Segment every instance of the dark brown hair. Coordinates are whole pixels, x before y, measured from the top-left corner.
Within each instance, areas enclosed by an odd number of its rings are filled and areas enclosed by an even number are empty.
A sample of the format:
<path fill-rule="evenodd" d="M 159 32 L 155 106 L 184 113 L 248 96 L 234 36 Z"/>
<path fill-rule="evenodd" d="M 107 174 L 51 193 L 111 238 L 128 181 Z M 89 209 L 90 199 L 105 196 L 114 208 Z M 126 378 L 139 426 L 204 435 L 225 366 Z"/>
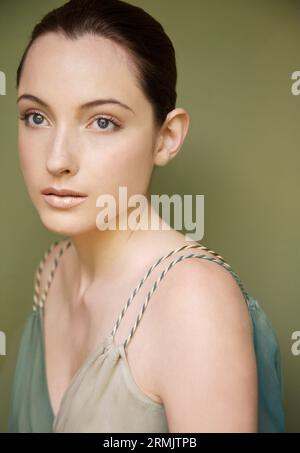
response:
<path fill-rule="evenodd" d="M 169 111 L 175 108 L 177 95 L 176 90 L 177 74 L 175 52 L 171 41 L 165 32 L 161 24 L 141 8 L 129 4 L 120 0 L 72 0 L 46 14 L 33 30 L 28 44 L 24 52 L 17 71 L 16 85 L 19 86 L 22 70 L 27 53 L 33 42 L 39 37 L 49 32 L 61 33 L 69 39 L 76 39 L 85 34 L 90 33 L 110 39 L 124 48 L 132 58 L 138 83 L 146 97 L 152 105 L 154 114 L 154 120 L 157 127 L 162 125 Z"/>

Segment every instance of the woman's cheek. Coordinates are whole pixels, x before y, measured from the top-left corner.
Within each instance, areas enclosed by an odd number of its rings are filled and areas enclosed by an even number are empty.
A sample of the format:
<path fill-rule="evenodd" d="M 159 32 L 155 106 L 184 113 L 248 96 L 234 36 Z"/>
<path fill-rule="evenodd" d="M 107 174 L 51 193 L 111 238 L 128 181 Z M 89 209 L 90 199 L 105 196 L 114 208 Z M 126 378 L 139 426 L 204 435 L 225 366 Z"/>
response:
<path fill-rule="evenodd" d="M 19 158 L 23 168 L 24 167 L 27 171 L 28 167 L 32 165 L 32 155 L 33 145 L 32 140 L 31 140 L 29 135 L 24 131 L 22 127 L 19 129 L 18 142 Z"/>
<path fill-rule="evenodd" d="M 28 145 L 24 146 L 22 143 L 22 140 L 19 140 L 18 151 L 19 149 L 19 158 L 23 175 L 27 174 L 32 164 L 32 160 L 30 156 L 29 150 L 27 149 Z"/>
<path fill-rule="evenodd" d="M 43 181 L 41 163 L 34 152 L 34 148 L 33 144 L 26 140 L 26 146 L 23 144 L 25 143 L 22 139 L 22 137 L 20 137 L 18 148 L 19 152 L 19 158 L 21 170 L 27 189 L 32 200 L 34 203 L 34 199 L 38 196 L 38 192 L 43 187 L 39 187 L 39 182 L 42 178 Z"/>
<path fill-rule="evenodd" d="M 35 168 L 37 164 L 37 160 L 34 157 L 34 155 L 30 147 L 26 143 L 26 147 L 19 146 L 19 156 L 21 167 L 22 172 L 25 178 L 27 179 L 31 177 L 35 176 Z"/>

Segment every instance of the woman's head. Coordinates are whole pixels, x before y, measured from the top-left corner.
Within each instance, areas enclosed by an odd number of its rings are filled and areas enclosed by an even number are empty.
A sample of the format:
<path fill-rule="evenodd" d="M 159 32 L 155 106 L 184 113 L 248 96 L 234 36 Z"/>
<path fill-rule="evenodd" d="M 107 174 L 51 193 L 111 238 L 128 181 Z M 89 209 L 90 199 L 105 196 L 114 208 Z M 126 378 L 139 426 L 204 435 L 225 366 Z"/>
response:
<path fill-rule="evenodd" d="M 27 121 L 20 121 L 19 134 L 19 150 L 23 173 L 31 197 L 48 229 L 70 235 L 86 231 L 95 226 L 97 196 L 106 193 L 117 197 L 119 186 L 127 186 L 128 195 L 147 193 L 154 166 L 165 165 L 179 150 L 188 129 L 188 116 L 184 109 L 176 108 L 176 66 L 173 46 L 160 24 L 143 10 L 118 0 L 72 0 L 61 7 L 47 14 L 34 29 L 17 71 L 17 82 L 20 116 Z M 64 210 L 48 206 L 41 196 L 41 190 L 49 186 L 67 188 L 86 193 L 89 197 L 79 206 Z"/>

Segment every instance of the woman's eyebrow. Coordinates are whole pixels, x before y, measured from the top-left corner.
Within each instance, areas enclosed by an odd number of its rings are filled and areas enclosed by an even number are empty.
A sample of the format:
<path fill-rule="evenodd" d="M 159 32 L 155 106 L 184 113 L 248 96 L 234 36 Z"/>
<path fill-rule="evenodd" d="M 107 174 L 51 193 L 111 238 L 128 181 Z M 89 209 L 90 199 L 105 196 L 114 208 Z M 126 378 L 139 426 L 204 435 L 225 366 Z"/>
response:
<path fill-rule="evenodd" d="M 100 105 L 107 104 L 115 104 L 119 105 L 124 108 L 131 111 L 133 113 L 135 112 L 127 105 L 113 98 L 108 98 L 106 99 L 99 99 L 88 102 L 83 104 L 79 106 L 79 110 L 85 110 L 85 109 Z M 25 99 L 33 101 L 38 103 L 44 107 L 50 109 L 50 106 L 44 101 L 36 96 L 29 94 L 24 94 L 20 96 L 19 96 L 17 100 L 17 104 L 21 99 Z"/>

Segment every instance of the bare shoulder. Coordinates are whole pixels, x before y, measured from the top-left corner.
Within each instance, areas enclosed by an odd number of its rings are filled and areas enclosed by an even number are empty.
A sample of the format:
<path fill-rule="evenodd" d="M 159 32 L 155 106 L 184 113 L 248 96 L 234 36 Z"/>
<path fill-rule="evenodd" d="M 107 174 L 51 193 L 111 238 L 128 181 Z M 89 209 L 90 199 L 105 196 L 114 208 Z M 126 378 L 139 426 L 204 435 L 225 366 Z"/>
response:
<path fill-rule="evenodd" d="M 256 431 L 257 421 L 257 378 L 256 363 L 252 335 L 252 325 L 244 295 L 232 274 L 220 264 L 204 259 L 188 259 L 175 266 L 171 284 L 168 288 L 161 312 L 161 318 L 164 328 L 159 330 L 159 343 L 160 369 L 158 387 L 158 393 L 166 408 L 170 432 L 235 432 Z"/>
<path fill-rule="evenodd" d="M 170 258 L 174 263 L 173 267 L 169 266 L 170 262 L 169 260 L 166 265 L 170 273 L 167 278 L 166 272 L 164 272 L 166 283 L 162 283 L 165 298 L 164 303 L 160 305 L 160 308 L 166 311 L 167 316 L 176 317 L 182 320 L 182 310 L 188 317 L 188 313 L 203 313 L 203 310 L 213 310 L 214 313 L 218 312 L 221 316 L 242 316 L 246 322 L 249 320 L 248 311 L 245 297 L 235 278 L 226 266 L 226 261 L 224 266 L 219 254 L 198 243 L 191 242 L 190 245 L 204 247 L 204 249 L 198 248 L 190 248 L 183 251 Z M 190 254 L 195 254 L 199 256 L 189 258 Z"/>
<path fill-rule="evenodd" d="M 165 293 L 167 297 L 161 307 L 167 316 L 167 321 L 173 324 L 177 322 L 181 327 L 181 334 L 184 335 L 191 325 L 193 319 L 196 327 L 207 322 L 214 321 L 216 327 L 218 323 L 227 326 L 232 327 L 234 323 L 238 324 L 242 330 L 247 329 L 251 334 L 251 324 L 248 309 L 245 298 L 237 282 L 228 269 L 218 263 L 203 259 L 188 258 L 181 263 L 177 263 L 172 271 L 173 274 L 170 280 Z M 214 258 L 210 253 L 204 253 L 208 258 Z"/>

